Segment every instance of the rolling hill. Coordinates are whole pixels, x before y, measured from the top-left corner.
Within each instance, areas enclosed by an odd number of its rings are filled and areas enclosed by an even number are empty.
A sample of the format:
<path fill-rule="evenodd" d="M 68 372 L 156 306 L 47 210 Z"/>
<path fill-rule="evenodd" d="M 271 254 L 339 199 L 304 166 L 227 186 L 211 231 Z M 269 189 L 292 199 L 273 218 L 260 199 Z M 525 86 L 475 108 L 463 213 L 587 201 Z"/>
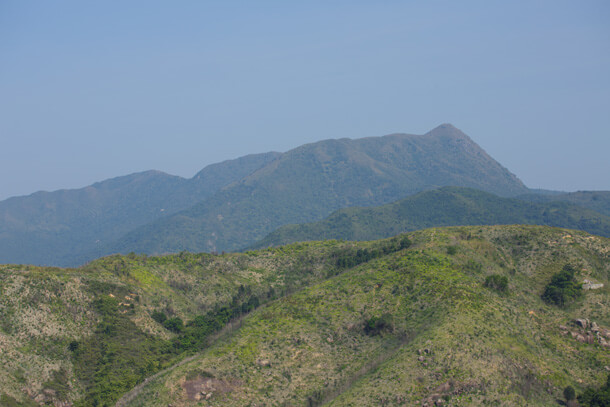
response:
<path fill-rule="evenodd" d="M 578 192 L 562 193 L 558 193 L 550 195 L 544 194 L 531 194 L 521 195 L 516 198 L 528 201 L 535 202 L 550 202 L 559 201 L 566 202 L 584 207 L 585 208 L 590 209 L 610 217 L 610 191 L 576 191 Z"/>
<path fill-rule="evenodd" d="M 8 406 L 72 403 L 76 406 L 113 405 L 120 398 L 118 406 L 273 405 L 335 406 L 432 405 L 438 401 L 452 405 L 554 406 L 568 384 L 580 394 L 588 387 L 605 383 L 610 354 L 605 335 L 610 335 L 609 293 L 610 265 L 610 240 L 582 232 L 541 226 L 473 226 L 427 229 L 389 239 L 366 242 L 312 241 L 259 251 L 220 255 L 184 253 L 158 257 L 130 255 L 105 257 L 78 269 L 0 266 L 0 402 Z M 588 279 L 605 285 L 600 289 L 586 291 L 562 307 L 542 301 L 541 295 L 557 273 L 567 268 L 575 271 L 578 282 Z M 488 283 L 505 279 L 505 287 Z"/>
<path fill-rule="evenodd" d="M 519 224 L 537 224 L 583 230 L 593 234 L 610 237 L 610 217 L 586 208 L 561 200 L 554 201 L 526 202 L 520 199 L 499 197 L 490 193 L 467 188 L 453 187 L 444 187 L 437 190 L 429 190 L 383 206 L 363 208 L 349 208 L 338 210 L 322 221 L 298 225 L 286 225 L 281 227 L 250 247 L 255 249 L 286 244 L 301 241 L 330 239 L 369 240 L 393 236 L 405 232 L 436 226 Z"/>

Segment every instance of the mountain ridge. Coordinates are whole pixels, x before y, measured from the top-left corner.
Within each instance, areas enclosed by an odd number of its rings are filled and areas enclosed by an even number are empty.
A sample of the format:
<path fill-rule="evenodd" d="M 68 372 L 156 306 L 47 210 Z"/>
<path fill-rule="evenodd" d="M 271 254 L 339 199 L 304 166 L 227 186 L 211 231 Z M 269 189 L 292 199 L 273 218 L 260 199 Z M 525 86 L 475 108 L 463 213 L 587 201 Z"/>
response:
<path fill-rule="evenodd" d="M 293 243 L 299 241 L 333 239 L 364 240 L 378 239 L 429 227 L 507 224 L 534 224 L 585 230 L 590 233 L 610 237 L 610 217 L 587 208 L 563 200 L 534 202 L 513 198 L 504 198 L 485 192 L 463 187 L 444 187 L 434 190 L 427 190 L 385 205 L 362 208 L 357 207 L 340 209 L 321 221 L 297 225 L 286 225 L 279 228 L 260 241 L 247 248 L 254 249 Z"/>
<path fill-rule="evenodd" d="M 68 259 L 76 253 L 92 249 L 101 242 L 110 241 L 136 227 L 178 211 L 208 197 L 221 187 L 243 177 L 258 167 L 276 158 L 280 153 L 271 152 L 251 155 L 208 166 L 189 179 L 167 174 L 156 170 L 151 170 L 113 178 L 78 189 L 67 189 L 50 192 L 40 191 L 27 196 L 10 198 L 0 202 L 0 261 L 6 263 L 22 263 L 72 265 Z"/>
<path fill-rule="evenodd" d="M 332 139 L 304 145 L 289 151 L 245 178 L 223 189 L 204 201 L 176 214 L 130 232 L 92 257 L 115 252 L 167 253 L 181 251 L 230 251 L 238 249 L 261 238 L 276 227 L 284 224 L 320 219 L 337 209 L 353 206 L 379 205 L 419 191 L 445 185 L 455 185 L 475 187 L 505 195 L 525 194 L 528 190 L 519 179 L 494 160 L 461 131 L 450 125 L 442 125 L 423 135 L 395 135 L 357 139 Z"/>

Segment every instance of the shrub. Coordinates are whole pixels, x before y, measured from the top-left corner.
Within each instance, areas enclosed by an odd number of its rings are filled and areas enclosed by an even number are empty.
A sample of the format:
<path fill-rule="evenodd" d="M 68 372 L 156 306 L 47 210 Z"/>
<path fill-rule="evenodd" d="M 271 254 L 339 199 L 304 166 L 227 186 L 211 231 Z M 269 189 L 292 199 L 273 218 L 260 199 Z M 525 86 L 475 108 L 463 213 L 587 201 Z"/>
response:
<path fill-rule="evenodd" d="M 79 342 L 77 341 L 71 341 L 68 346 L 69 350 L 72 352 L 76 352 L 79 348 Z"/>
<path fill-rule="evenodd" d="M 385 331 L 389 331 L 393 329 L 393 325 L 390 314 L 384 314 L 380 317 L 374 316 L 366 320 L 364 324 L 364 331 L 367 335 L 372 336 L 378 335 Z"/>
<path fill-rule="evenodd" d="M 610 376 L 609 374 L 606 384 L 601 389 L 587 388 L 584 393 L 578 396 L 578 400 L 580 404 L 584 407 L 605 407 L 610 406 Z"/>
<path fill-rule="evenodd" d="M 575 391 L 573 387 L 572 386 L 568 386 L 564 389 L 563 393 L 564 397 L 568 402 L 575 399 L 576 397 Z"/>
<path fill-rule="evenodd" d="M 573 266 L 566 264 L 561 271 L 553 275 L 550 283 L 545 288 L 542 298 L 546 303 L 556 305 L 562 307 L 572 302 L 581 296 L 582 296 L 582 285 L 576 281 L 575 276 L 576 271 Z"/>
<path fill-rule="evenodd" d="M 484 284 L 485 287 L 493 289 L 497 291 L 504 292 L 508 292 L 508 277 L 499 275 L 493 274 L 486 277 Z"/>
<path fill-rule="evenodd" d="M 183 329 L 184 328 L 184 324 L 181 318 L 177 317 L 173 317 L 173 318 L 168 319 L 163 322 L 163 326 L 167 329 L 171 331 L 176 333 L 180 333 Z"/>
<path fill-rule="evenodd" d="M 158 311 L 154 311 L 151 316 L 152 319 L 161 324 L 162 324 L 167 320 L 167 316 L 162 312 Z"/>

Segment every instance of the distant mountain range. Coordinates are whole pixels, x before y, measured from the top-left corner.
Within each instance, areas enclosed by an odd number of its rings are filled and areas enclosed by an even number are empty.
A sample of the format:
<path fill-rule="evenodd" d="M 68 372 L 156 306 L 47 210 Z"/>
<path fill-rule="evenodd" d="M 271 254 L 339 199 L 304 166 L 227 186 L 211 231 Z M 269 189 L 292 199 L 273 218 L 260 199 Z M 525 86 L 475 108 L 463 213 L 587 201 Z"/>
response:
<path fill-rule="evenodd" d="M 337 211 L 321 221 L 297 225 L 285 225 L 270 234 L 262 240 L 252 245 L 252 249 L 283 245 L 294 242 L 333 239 L 360 240 L 371 240 L 393 236 L 402 233 L 430 227 L 476 225 L 497 225 L 520 224 L 543 225 L 582 230 L 601 236 L 610 237 L 610 217 L 585 207 L 594 206 L 602 212 L 610 202 L 610 193 L 581 193 L 556 195 L 542 198 L 536 195 L 528 195 L 524 198 L 540 202 L 530 202 L 513 198 L 502 198 L 490 193 L 464 187 L 444 187 L 437 190 L 428 190 L 386 205 L 363 208 L 346 208 Z M 599 196 L 596 200 L 585 198 Z M 579 202 L 582 206 L 569 202 Z"/>
<path fill-rule="evenodd" d="M 527 193 L 528 190 L 518 178 L 494 160 L 466 135 L 451 125 L 442 125 L 423 135 L 398 134 L 352 140 L 348 139 L 328 140 L 301 146 L 283 154 L 268 164 L 192 207 L 134 230 L 90 257 L 116 252 L 128 252 L 161 253 L 183 251 L 234 251 L 253 243 L 283 224 L 320 220 L 337 209 L 353 206 L 366 206 L 384 204 L 417 192 L 446 185 L 467 186 L 507 196 Z"/>
<path fill-rule="evenodd" d="M 106 180 L 81 189 L 40 192 L 27 196 L 10 198 L 0 202 L 0 263 L 26 263 L 52 265 L 74 265 L 74 258 L 84 252 L 93 251 L 97 246 L 118 238 L 132 229 L 186 208 L 212 195 L 222 187 L 238 180 L 275 159 L 280 153 L 267 153 L 247 156 L 208 166 L 189 180 L 157 171 L 148 171 Z"/>
<path fill-rule="evenodd" d="M 192 179 L 186 179 L 154 171 L 129 175 L 101 182 L 82 189 L 35 193 L 29 196 L 12 198 L 0 202 L 0 263 L 29 263 L 46 265 L 75 266 L 107 254 L 132 252 L 152 254 L 186 251 L 235 251 L 254 244 L 281 226 L 318 221 L 342 208 L 383 205 L 420 192 L 445 186 L 474 188 L 503 197 L 516 197 L 539 204 L 553 200 L 566 200 L 608 215 L 610 198 L 603 193 L 563 194 L 534 194 L 513 174 L 497 162 L 461 131 L 449 124 L 444 124 L 423 135 L 396 134 L 371 138 L 326 140 L 301 146 L 287 152 L 252 155 L 206 167 Z"/>

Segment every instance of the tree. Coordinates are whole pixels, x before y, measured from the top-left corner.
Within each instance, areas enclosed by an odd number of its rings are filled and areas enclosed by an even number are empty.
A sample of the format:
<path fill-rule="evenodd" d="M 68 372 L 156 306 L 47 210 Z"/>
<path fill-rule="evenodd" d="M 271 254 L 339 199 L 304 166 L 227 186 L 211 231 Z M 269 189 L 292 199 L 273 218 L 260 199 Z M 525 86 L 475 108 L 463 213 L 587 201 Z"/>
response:
<path fill-rule="evenodd" d="M 174 318 L 167 319 L 163 324 L 164 327 L 169 330 L 176 333 L 180 333 L 183 329 L 184 328 L 184 324 L 181 318 L 177 317 L 172 317 Z"/>
<path fill-rule="evenodd" d="M 582 285 L 576 281 L 575 276 L 576 271 L 573 266 L 566 264 L 561 271 L 553 275 L 550 283 L 545 288 L 542 298 L 546 303 L 557 305 L 563 307 L 576 299 L 582 295 Z"/>
<path fill-rule="evenodd" d="M 574 389 L 572 386 L 568 386 L 564 389 L 563 393 L 564 397 L 568 403 L 576 398 L 576 394 Z"/>

